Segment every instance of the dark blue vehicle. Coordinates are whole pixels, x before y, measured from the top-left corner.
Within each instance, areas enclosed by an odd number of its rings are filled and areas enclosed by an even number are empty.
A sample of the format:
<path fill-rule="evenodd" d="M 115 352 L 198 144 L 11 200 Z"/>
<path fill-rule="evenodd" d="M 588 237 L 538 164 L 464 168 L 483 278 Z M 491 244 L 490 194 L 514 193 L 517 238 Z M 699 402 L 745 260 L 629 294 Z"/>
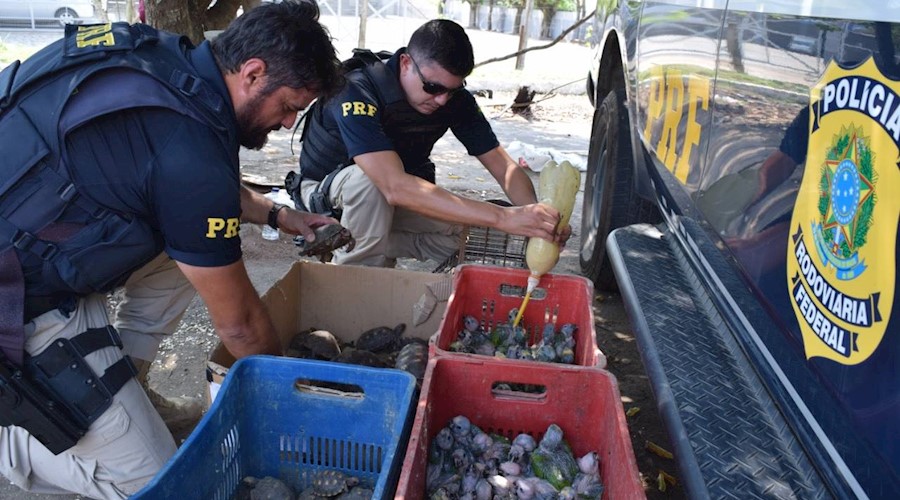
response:
<path fill-rule="evenodd" d="M 596 54 L 587 84 L 595 112 L 584 198 L 581 255 L 582 270 L 601 290 L 618 288 L 626 304 L 659 407 L 675 449 L 681 479 L 689 498 L 900 498 L 900 309 L 897 295 L 900 206 L 900 6 L 896 1 L 778 0 L 599 0 L 595 32 Z"/>

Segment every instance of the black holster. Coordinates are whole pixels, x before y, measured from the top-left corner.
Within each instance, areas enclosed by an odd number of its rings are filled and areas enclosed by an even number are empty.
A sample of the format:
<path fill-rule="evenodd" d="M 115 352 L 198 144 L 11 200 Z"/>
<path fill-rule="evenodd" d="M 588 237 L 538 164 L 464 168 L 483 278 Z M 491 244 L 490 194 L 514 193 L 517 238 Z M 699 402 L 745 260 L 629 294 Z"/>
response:
<path fill-rule="evenodd" d="M 58 339 L 37 356 L 25 356 L 24 368 L 20 368 L 0 353 L 0 426 L 16 425 L 25 429 L 53 453 L 58 454 L 74 446 L 87 431 L 91 424 L 110 407 L 113 397 L 123 385 L 138 372 L 127 355 L 106 369 L 103 375 L 98 377 L 84 359 L 86 355 L 101 348 L 122 345 L 117 332 L 112 326 L 87 330 L 71 339 Z"/>
<path fill-rule="evenodd" d="M 337 168 L 327 175 L 310 195 L 308 203 L 303 202 L 301 191 L 302 176 L 292 172 L 288 173 L 285 180 L 285 185 L 292 197 L 297 209 L 333 217 L 339 220 L 342 212 L 334 208 L 330 201 L 329 195 L 330 191 L 330 187 L 335 177 L 346 165 Z"/>

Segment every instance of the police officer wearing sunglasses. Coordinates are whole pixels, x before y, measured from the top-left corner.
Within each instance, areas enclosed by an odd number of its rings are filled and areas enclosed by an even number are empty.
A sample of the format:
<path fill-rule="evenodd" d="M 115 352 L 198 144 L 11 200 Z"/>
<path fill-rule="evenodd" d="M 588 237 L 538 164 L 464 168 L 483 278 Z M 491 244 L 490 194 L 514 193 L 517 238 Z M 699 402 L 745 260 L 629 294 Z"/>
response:
<path fill-rule="evenodd" d="M 313 212 L 335 214 L 358 241 L 352 251 L 338 250 L 333 254 L 335 263 L 392 267 L 400 257 L 441 261 L 458 251 L 462 225 L 488 226 L 513 234 L 565 242 L 571 229 L 554 232 L 559 213 L 551 207 L 537 203 L 532 182 L 503 148 L 465 85 L 465 79 L 474 68 L 473 48 L 463 28 L 450 20 L 431 20 L 413 32 L 408 46 L 397 51 L 385 62 L 375 60 L 346 74 L 347 87 L 335 97 L 315 103 L 305 120 L 299 165 L 301 174 L 288 181 L 296 204 Z M 433 146 L 449 129 L 472 156 L 476 157 L 500 185 L 514 206 L 504 207 L 458 196 L 435 185 L 435 166 L 429 159 Z"/>

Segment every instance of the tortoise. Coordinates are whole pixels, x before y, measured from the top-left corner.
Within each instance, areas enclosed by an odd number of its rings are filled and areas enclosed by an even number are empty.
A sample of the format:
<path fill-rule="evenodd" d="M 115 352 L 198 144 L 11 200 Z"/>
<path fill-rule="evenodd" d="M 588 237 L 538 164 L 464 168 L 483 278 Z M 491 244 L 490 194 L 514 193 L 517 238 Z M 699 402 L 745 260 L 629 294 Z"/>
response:
<path fill-rule="evenodd" d="M 294 493 L 288 485 L 279 479 L 269 476 L 260 479 L 252 476 L 245 476 L 239 484 L 233 498 L 237 500 L 270 500 L 290 498 L 294 498 Z"/>
<path fill-rule="evenodd" d="M 304 345 L 315 355 L 325 359 L 330 360 L 341 354 L 341 348 L 339 342 L 331 332 L 324 330 L 313 330 L 303 336 Z"/>
<path fill-rule="evenodd" d="M 348 491 L 344 493 L 337 497 L 338 500 L 367 500 L 372 499 L 374 495 L 374 491 L 372 489 L 361 486 L 355 486 Z"/>
<path fill-rule="evenodd" d="M 343 494 L 348 491 L 359 483 L 359 479 L 336 470 L 322 470 L 314 475 L 311 481 L 311 485 L 300 494 L 300 498 L 312 499 L 315 498 L 329 498 L 336 497 Z"/>
<path fill-rule="evenodd" d="M 396 327 L 392 328 L 385 326 L 381 326 L 373 328 L 362 333 L 355 343 L 355 348 L 371 351 L 376 353 L 393 349 L 397 347 L 406 328 L 406 323 L 399 323 Z"/>
<path fill-rule="evenodd" d="M 346 348 L 336 357 L 331 360 L 336 362 L 366 366 L 378 368 L 387 368 L 391 366 L 378 354 L 366 350 L 353 348 Z"/>
<path fill-rule="evenodd" d="M 324 262 L 329 258 L 333 250 L 346 246 L 346 251 L 352 250 L 355 246 L 355 240 L 349 230 L 339 224 L 335 223 L 321 226 L 314 229 L 315 235 L 315 241 L 309 242 L 300 235 L 294 237 L 294 243 L 300 250 L 300 255 L 310 257 L 317 257 Z"/>
<path fill-rule="evenodd" d="M 416 342 L 408 342 L 400 351 L 396 358 L 394 367 L 408 372 L 415 376 L 418 385 L 421 386 L 428 360 L 428 348 L 427 344 Z"/>

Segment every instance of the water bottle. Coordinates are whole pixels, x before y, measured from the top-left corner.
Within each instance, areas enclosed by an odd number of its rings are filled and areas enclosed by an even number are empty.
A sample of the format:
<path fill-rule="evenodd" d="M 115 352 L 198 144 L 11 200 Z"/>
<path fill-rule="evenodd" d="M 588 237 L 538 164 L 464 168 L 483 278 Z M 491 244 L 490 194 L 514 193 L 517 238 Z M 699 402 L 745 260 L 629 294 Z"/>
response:
<path fill-rule="evenodd" d="M 561 217 L 556 229 L 565 227 L 568 223 L 574 207 L 575 198 L 580 184 L 580 172 L 567 161 L 558 164 L 551 160 L 542 169 L 539 181 L 539 202 L 552 206 L 558 210 Z M 533 291 L 539 283 L 541 276 L 549 272 L 558 262 L 560 252 L 558 244 L 537 237 L 529 238 L 525 253 L 526 263 L 530 271 L 526 286 L 526 294 L 513 322 L 513 327 L 518 326 Z"/>
<path fill-rule="evenodd" d="M 552 206 L 559 211 L 561 217 L 557 229 L 565 227 L 568 223 L 574 207 L 575 198 L 580 185 L 580 172 L 567 161 L 558 164 L 552 160 L 545 165 L 540 174 L 539 185 L 539 202 Z M 558 261 L 560 252 L 559 247 L 556 243 L 535 237 L 530 239 L 526 248 L 526 260 L 530 273 L 527 291 L 531 291 L 537 286 L 540 276 L 551 271 Z"/>
<path fill-rule="evenodd" d="M 263 239 L 268 240 L 279 240 L 280 235 L 278 229 L 273 228 L 266 223 L 262 224 L 262 235 Z M 272 188 L 272 191 L 263 196 L 269 199 L 278 204 L 280 196 L 279 188 L 275 187 L 277 188 Z"/>

